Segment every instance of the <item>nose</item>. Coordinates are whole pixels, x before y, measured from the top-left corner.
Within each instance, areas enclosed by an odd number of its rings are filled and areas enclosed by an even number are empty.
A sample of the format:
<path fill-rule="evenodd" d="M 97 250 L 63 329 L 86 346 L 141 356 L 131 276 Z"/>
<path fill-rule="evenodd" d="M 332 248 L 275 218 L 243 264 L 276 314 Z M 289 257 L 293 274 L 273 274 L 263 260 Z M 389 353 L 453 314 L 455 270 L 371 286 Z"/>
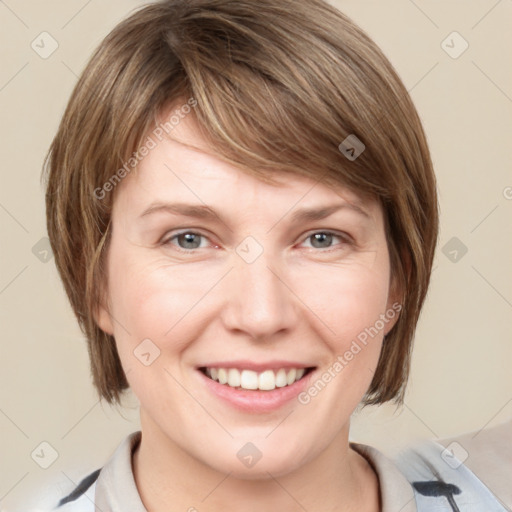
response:
<path fill-rule="evenodd" d="M 223 291 L 226 295 L 223 309 L 221 313 L 225 327 L 230 330 L 240 331 L 257 341 L 264 341 L 273 337 L 277 334 L 282 334 L 297 324 L 298 311 L 297 304 L 298 300 L 293 292 L 293 288 L 286 278 L 286 273 L 274 258 L 269 257 L 265 251 L 255 261 L 249 263 L 235 255 L 238 259 L 235 264 L 235 268 L 230 272 L 226 287 Z"/>

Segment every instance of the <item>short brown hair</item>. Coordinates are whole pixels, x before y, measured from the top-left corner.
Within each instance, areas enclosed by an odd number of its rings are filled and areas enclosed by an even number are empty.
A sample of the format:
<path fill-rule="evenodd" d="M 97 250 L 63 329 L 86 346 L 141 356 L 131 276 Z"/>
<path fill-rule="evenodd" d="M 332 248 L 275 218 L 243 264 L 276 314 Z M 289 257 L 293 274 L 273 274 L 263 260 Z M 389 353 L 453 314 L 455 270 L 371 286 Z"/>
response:
<path fill-rule="evenodd" d="M 423 128 L 410 96 L 390 62 L 372 40 L 345 15 L 321 0 L 166 0 L 144 6 L 115 27 L 95 51 L 75 87 L 45 161 L 47 226 L 56 264 L 73 309 L 87 339 L 94 383 L 99 395 L 111 403 L 120 402 L 121 392 L 129 387 L 112 336 L 99 329 L 93 315 L 102 299 L 114 193 L 104 193 L 115 187 L 114 174 L 119 179 L 121 169 L 157 125 L 160 114 L 181 99 L 193 99 L 195 117 L 215 155 L 270 183 L 273 170 L 294 173 L 333 185 L 342 185 L 379 201 L 383 209 L 393 285 L 400 292 L 402 308 L 399 319 L 384 340 L 376 371 L 363 403 L 402 402 L 410 366 L 412 340 L 428 287 L 438 232 L 438 208 L 435 177 Z M 355 135 L 366 147 L 357 158 L 343 152 L 343 140 Z"/>

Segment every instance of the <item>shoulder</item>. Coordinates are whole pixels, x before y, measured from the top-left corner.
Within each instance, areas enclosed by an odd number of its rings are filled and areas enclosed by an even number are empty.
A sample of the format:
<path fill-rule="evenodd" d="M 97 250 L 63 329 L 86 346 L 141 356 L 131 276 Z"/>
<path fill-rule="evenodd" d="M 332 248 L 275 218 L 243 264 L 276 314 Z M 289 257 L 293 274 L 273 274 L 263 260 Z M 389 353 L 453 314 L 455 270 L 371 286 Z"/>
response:
<path fill-rule="evenodd" d="M 100 472 L 100 468 L 82 477 L 78 483 L 72 483 L 71 479 L 63 472 L 57 476 L 51 476 L 47 480 L 43 481 L 43 485 L 31 495 L 27 496 L 26 502 L 23 505 L 23 510 L 30 512 L 95 512 L 95 493 L 96 481 Z"/>
<path fill-rule="evenodd" d="M 105 510 L 143 510 L 137 491 L 132 472 L 131 457 L 133 450 L 140 441 L 141 432 L 137 431 L 127 436 L 120 444 L 102 467 L 84 476 L 79 483 L 65 493 L 62 493 L 51 512 L 94 512 L 100 509 Z M 137 501 L 141 505 L 137 507 Z"/>
<path fill-rule="evenodd" d="M 434 500 L 438 500 L 446 506 L 446 510 L 470 510 L 487 512 L 492 511 L 500 512 L 508 510 L 506 503 L 490 488 L 489 483 L 484 482 L 469 468 L 467 451 L 455 439 L 464 439 L 462 437 L 451 440 L 422 440 L 411 444 L 401 451 L 394 459 L 401 472 L 405 475 L 414 488 L 418 510 L 429 510 L 434 504 Z M 487 467 L 492 466 L 505 477 L 510 474 L 510 470 L 488 458 L 485 463 Z"/>
<path fill-rule="evenodd" d="M 68 494 L 60 499 L 57 505 L 53 510 L 56 512 L 95 512 L 95 491 L 96 483 L 101 469 L 98 469 L 83 478 L 73 490 Z"/>
<path fill-rule="evenodd" d="M 499 500 L 507 507 L 512 510 L 512 487 L 510 483 L 512 472 L 512 419 L 506 422 L 493 427 L 467 432 L 457 436 L 438 440 L 443 447 L 458 457 Z"/>

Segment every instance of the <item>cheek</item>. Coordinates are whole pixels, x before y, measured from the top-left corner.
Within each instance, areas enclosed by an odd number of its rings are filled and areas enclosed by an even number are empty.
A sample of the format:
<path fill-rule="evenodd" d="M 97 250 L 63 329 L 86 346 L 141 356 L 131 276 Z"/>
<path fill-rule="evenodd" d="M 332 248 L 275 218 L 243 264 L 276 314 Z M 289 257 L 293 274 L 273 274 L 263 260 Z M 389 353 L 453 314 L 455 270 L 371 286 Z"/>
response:
<path fill-rule="evenodd" d="M 179 351 L 182 347 L 180 329 L 187 324 L 190 330 L 190 320 L 196 313 L 196 309 L 201 310 L 201 300 L 208 290 L 214 286 L 224 272 L 192 265 L 171 264 L 164 258 L 148 258 L 134 251 L 131 255 L 125 254 L 124 258 L 118 258 L 119 265 L 112 266 L 110 289 L 110 295 L 113 315 L 115 319 L 115 336 L 121 352 L 131 350 L 144 339 L 149 338 L 162 348 L 165 340 L 172 341 L 173 351 Z"/>
<path fill-rule="evenodd" d="M 318 319 L 326 328 L 333 343 L 339 343 L 341 348 L 355 338 L 366 329 L 374 325 L 381 314 L 385 312 L 388 298 L 389 276 L 389 269 L 386 260 L 383 256 L 382 261 L 375 261 L 373 265 L 354 264 L 339 266 L 317 266 L 314 272 L 305 273 L 301 281 L 297 280 L 301 284 L 298 290 L 298 295 L 310 311 L 316 315 Z"/>
<path fill-rule="evenodd" d="M 179 266 L 165 267 L 150 261 L 130 261 L 125 258 L 112 273 L 111 299 L 114 322 L 114 335 L 119 356 L 131 389 L 143 403 L 153 403 L 162 387 L 159 383 L 167 380 L 168 375 L 161 370 L 167 366 L 168 358 L 174 359 L 186 348 L 187 338 L 183 334 L 184 327 L 190 329 L 190 319 L 187 313 L 193 303 L 194 296 L 197 296 L 197 287 L 183 276 Z"/>

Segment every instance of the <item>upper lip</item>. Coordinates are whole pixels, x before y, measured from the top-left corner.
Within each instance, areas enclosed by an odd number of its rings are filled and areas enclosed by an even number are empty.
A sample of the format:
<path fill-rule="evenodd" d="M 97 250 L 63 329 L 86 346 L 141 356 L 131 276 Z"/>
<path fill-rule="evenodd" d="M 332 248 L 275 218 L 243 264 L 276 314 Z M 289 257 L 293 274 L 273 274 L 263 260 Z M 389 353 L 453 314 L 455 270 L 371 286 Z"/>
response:
<path fill-rule="evenodd" d="M 285 360 L 273 360 L 265 362 L 257 362 L 246 360 L 232 360 L 230 361 L 223 361 L 199 365 L 198 368 L 235 368 L 243 370 L 245 369 L 260 372 L 270 369 L 273 370 L 278 370 L 282 368 L 295 368 L 299 369 L 302 368 L 306 369 L 315 367 L 310 364 L 305 364 L 301 362 Z"/>

